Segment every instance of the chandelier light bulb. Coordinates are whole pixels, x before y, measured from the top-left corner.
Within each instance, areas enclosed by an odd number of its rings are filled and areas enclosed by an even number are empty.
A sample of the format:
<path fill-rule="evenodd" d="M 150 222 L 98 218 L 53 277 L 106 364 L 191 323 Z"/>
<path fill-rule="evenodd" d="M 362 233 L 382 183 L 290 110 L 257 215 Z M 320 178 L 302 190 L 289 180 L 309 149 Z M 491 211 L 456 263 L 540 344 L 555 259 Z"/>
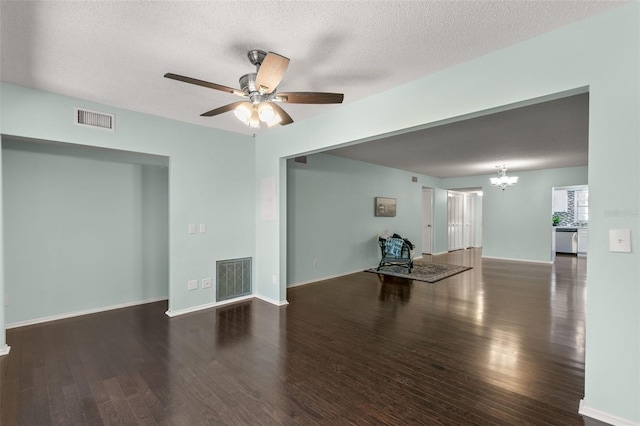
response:
<path fill-rule="evenodd" d="M 503 191 L 507 187 L 516 184 L 518 180 L 518 177 L 512 176 L 507 176 L 506 173 L 507 170 L 505 164 L 500 166 L 496 166 L 497 172 L 500 177 L 494 177 L 490 178 L 491 185 L 500 187 Z"/>

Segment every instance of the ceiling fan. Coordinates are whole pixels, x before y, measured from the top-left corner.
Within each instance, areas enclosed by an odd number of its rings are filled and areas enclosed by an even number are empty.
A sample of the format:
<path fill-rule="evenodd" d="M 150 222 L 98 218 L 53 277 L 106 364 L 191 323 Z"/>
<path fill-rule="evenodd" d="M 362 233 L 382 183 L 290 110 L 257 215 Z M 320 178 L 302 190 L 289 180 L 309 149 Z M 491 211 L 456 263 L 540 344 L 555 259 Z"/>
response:
<path fill-rule="evenodd" d="M 164 77 L 221 91 L 233 94 L 246 99 L 204 112 L 201 116 L 212 117 L 233 110 L 237 118 L 252 128 L 260 128 L 260 122 L 264 122 L 270 127 L 276 124 L 285 125 L 292 123 L 294 119 L 277 103 L 314 104 L 327 104 L 342 103 L 344 95 L 340 93 L 308 92 L 277 92 L 277 88 L 281 81 L 289 63 L 289 59 L 276 53 L 259 50 L 250 50 L 248 54 L 249 61 L 256 66 L 256 72 L 243 75 L 239 80 L 241 89 L 237 89 L 193 78 L 166 72 Z"/>

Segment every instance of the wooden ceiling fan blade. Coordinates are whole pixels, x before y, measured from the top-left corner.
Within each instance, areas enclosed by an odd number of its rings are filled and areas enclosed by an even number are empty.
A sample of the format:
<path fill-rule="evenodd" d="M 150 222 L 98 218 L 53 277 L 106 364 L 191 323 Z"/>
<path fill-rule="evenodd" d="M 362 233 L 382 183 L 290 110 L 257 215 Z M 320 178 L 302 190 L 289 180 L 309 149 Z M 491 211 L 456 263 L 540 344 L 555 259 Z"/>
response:
<path fill-rule="evenodd" d="M 338 93 L 310 92 L 280 92 L 275 96 L 274 100 L 279 102 L 305 104 L 329 104 L 342 103 L 344 98 L 344 94 Z"/>
<path fill-rule="evenodd" d="M 183 82 L 200 86 L 233 94 L 244 97 L 248 96 L 243 91 L 229 87 L 205 81 L 193 78 L 171 73 L 167 73 L 163 76 L 166 78 L 172 79 Z"/>
<path fill-rule="evenodd" d="M 250 108 L 252 108 L 252 104 L 248 102 L 244 101 L 238 101 L 209 111 L 202 114 L 200 115 L 202 116 L 209 117 L 217 115 L 233 110 L 239 106 L 243 104 L 247 104 Z"/>
<path fill-rule="evenodd" d="M 255 86 L 258 91 L 263 94 L 269 94 L 273 92 L 280 83 L 288 66 L 290 59 L 272 52 L 269 52 L 261 64 L 256 77 Z"/>
<path fill-rule="evenodd" d="M 275 103 L 270 103 L 270 104 L 280 117 L 281 118 L 280 125 L 285 125 L 293 123 L 293 119 L 290 116 L 285 110 Z"/>

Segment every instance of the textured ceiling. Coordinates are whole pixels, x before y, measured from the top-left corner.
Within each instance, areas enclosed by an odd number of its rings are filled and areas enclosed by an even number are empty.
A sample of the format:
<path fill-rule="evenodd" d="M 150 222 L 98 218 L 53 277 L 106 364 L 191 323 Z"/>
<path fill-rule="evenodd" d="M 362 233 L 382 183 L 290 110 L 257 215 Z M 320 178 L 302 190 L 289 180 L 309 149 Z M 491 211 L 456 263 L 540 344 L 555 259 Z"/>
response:
<path fill-rule="evenodd" d="M 1 60 L 0 77 L 3 81 L 118 107 L 244 134 L 257 132 L 244 127 L 230 112 L 214 117 L 199 117 L 201 113 L 237 100 L 233 95 L 162 78 L 167 71 L 238 88 L 238 77 L 255 70 L 246 57 L 247 51 L 255 48 L 279 53 L 292 59 L 279 91 L 323 91 L 344 93 L 347 103 L 384 91 L 429 74 L 613 8 L 623 3 L 610 1 L 328 1 L 57 1 L 4 1 L 0 1 Z M 340 105 L 287 105 L 284 107 L 296 122 Z"/>
<path fill-rule="evenodd" d="M 588 114 L 589 94 L 585 93 L 452 123 L 369 142 L 328 151 L 327 153 L 426 175 L 443 178 L 487 174 L 495 171 L 495 166 L 505 164 L 510 171 L 582 166 L 588 164 Z"/>

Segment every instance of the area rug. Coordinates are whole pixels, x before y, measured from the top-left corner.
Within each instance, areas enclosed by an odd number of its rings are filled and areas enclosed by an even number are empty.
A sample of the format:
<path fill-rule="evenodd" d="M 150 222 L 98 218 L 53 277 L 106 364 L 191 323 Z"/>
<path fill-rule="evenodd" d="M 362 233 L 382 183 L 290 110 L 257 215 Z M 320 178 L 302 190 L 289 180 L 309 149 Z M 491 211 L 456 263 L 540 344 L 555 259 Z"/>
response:
<path fill-rule="evenodd" d="M 393 265 L 391 266 L 384 266 L 378 271 L 375 267 L 364 271 L 378 274 L 387 275 L 413 280 L 422 281 L 433 283 L 465 271 L 473 268 L 472 267 L 434 263 L 415 263 L 411 273 L 407 273 L 407 268 Z"/>

